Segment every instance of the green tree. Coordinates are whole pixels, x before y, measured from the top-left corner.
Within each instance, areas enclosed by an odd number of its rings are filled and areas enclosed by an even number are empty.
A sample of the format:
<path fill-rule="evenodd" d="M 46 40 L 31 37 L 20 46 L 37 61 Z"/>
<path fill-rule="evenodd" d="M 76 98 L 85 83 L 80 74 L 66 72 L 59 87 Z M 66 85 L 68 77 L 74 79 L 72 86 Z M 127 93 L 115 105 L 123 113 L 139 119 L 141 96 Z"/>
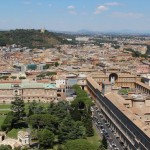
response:
<path fill-rule="evenodd" d="M 53 65 L 49 64 L 47 64 L 43 66 L 43 69 L 48 69 Z"/>
<path fill-rule="evenodd" d="M 5 80 L 6 80 L 10 77 L 6 76 L 2 76 L 1 78 Z"/>
<path fill-rule="evenodd" d="M 35 115 L 31 115 L 28 119 L 28 123 L 33 127 L 31 128 L 38 129 L 46 129 L 44 128 L 51 130 L 54 134 L 58 129 L 58 118 L 56 116 L 48 114 L 33 114 Z"/>
<path fill-rule="evenodd" d="M 60 123 L 59 130 L 58 138 L 60 142 L 63 142 L 68 140 L 75 139 L 84 138 L 85 136 L 85 129 L 79 122 L 75 122 L 71 117 L 69 114 L 64 120 Z"/>
<path fill-rule="evenodd" d="M 77 95 L 75 99 L 72 103 L 71 105 L 74 111 L 77 111 L 72 114 L 71 112 L 73 119 L 80 119 L 80 115 L 81 113 L 81 121 L 83 122 L 85 129 L 86 127 L 86 133 L 88 137 L 89 135 L 89 137 L 94 135 L 94 132 L 92 124 L 91 112 L 90 108 L 92 104 L 93 106 L 93 103 L 91 99 L 90 99 L 85 91 L 81 89 L 79 85 L 74 85 L 73 87 Z M 79 113 L 80 111 L 80 114 Z"/>
<path fill-rule="evenodd" d="M 58 102 L 57 104 L 52 103 L 48 106 L 47 110 L 49 114 L 57 116 L 59 118 L 59 122 L 63 122 L 62 121 L 69 113 L 69 104 L 67 102 L 61 101 L 62 102 Z"/>
<path fill-rule="evenodd" d="M 25 105 L 24 102 L 21 98 L 16 96 L 14 101 L 11 102 L 12 106 L 11 105 L 11 109 L 14 115 L 16 122 L 20 120 L 22 120 L 22 119 L 25 115 L 25 107 L 24 109 Z"/>
<path fill-rule="evenodd" d="M 98 150 L 106 150 L 102 144 L 98 147 Z"/>
<path fill-rule="evenodd" d="M 13 112 L 9 112 L 6 117 L 1 127 L 3 131 L 7 131 L 6 132 L 10 131 L 13 127 L 14 122 L 15 120 Z"/>
<path fill-rule="evenodd" d="M 35 114 L 45 114 L 46 113 L 46 109 L 41 105 L 39 104 L 35 101 L 34 101 L 32 102 L 31 102 L 28 108 L 28 116 Z"/>
<path fill-rule="evenodd" d="M 35 114 L 45 114 L 46 112 L 45 108 L 43 106 L 39 105 L 39 107 L 38 105 L 34 111 Z"/>
<path fill-rule="evenodd" d="M 11 146 L 7 145 L 0 145 L 0 150 L 12 150 Z"/>
<path fill-rule="evenodd" d="M 48 72 L 47 71 L 46 76 L 50 76 L 58 74 L 55 72 Z"/>
<path fill-rule="evenodd" d="M 76 140 L 71 140 L 66 142 L 64 148 L 64 150 L 97 150 L 97 147 L 94 145 L 88 142 L 87 140 L 83 139 L 78 139 Z"/>
<path fill-rule="evenodd" d="M 81 114 L 78 108 L 78 106 L 75 106 L 75 108 L 70 110 L 70 113 L 72 117 L 75 121 L 81 121 Z"/>
<path fill-rule="evenodd" d="M 1 41 L 2 40 L 4 39 L 0 39 L 0 47 L 1 46 L 6 46 L 6 41 Z"/>
<path fill-rule="evenodd" d="M 19 77 L 20 80 L 26 79 L 26 77 Z"/>
<path fill-rule="evenodd" d="M 57 150 L 64 150 L 63 146 L 59 144 L 57 148 Z"/>
<path fill-rule="evenodd" d="M 31 136 L 33 140 L 37 140 L 38 138 L 38 131 L 40 130 L 36 129 L 32 129 L 31 132 Z"/>
<path fill-rule="evenodd" d="M 37 101 L 34 101 L 30 103 L 28 109 L 28 116 L 35 114 L 35 111 L 38 105 L 36 102 Z"/>
<path fill-rule="evenodd" d="M 53 133 L 50 131 L 46 129 L 45 129 L 41 131 L 40 131 L 38 135 L 39 138 L 38 138 L 40 146 L 41 147 L 48 148 L 52 148 L 53 146 L 55 137 Z"/>
<path fill-rule="evenodd" d="M 108 147 L 107 141 L 105 137 L 106 136 L 103 136 L 102 143 L 103 146 L 106 150 Z"/>
<path fill-rule="evenodd" d="M 14 150 L 27 150 L 27 148 L 20 149 L 22 148 L 20 147 L 15 147 Z"/>
<path fill-rule="evenodd" d="M 84 125 L 84 126 L 86 129 L 86 133 L 88 137 L 90 137 L 94 135 L 94 132 L 92 122 L 91 114 L 85 109 L 83 113 L 82 121 Z"/>
<path fill-rule="evenodd" d="M 54 67 L 56 67 L 60 66 L 59 65 L 58 61 L 57 63 L 56 61 L 54 65 L 56 66 Z"/>
<path fill-rule="evenodd" d="M 74 85 L 73 87 L 77 96 L 76 97 L 74 101 L 73 101 L 71 105 L 74 107 L 76 106 L 80 106 L 80 104 L 82 104 L 88 108 L 89 106 L 93 105 L 93 103 L 91 99 L 90 99 L 85 91 L 81 89 L 79 85 Z"/>
<path fill-rule="evenodd" d="M 39 78 L 43 78 L 47 75 L 43 74 L 39 74 L 41 75 L 37 75 L 36 77 Z"/>
<path fill-rule="evenodd" d="M 13 80 L 17 78 L 16 76 L 13 76 L 11 77 Z"/>

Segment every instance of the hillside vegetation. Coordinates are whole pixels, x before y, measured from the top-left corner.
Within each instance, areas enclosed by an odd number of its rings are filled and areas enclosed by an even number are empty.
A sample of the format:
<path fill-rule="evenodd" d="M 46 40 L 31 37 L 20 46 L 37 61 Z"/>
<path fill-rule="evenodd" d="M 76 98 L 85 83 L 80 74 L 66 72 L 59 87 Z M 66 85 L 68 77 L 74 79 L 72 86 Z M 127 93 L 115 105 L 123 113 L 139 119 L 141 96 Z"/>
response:
<path fill-rule="evenodd" d="M 62 38 L 56 34 L 52 32 L 50 32 L 46 30 L 45 33 L 41 33 L 41 31 L 39 30 L 29 29 L 31 30 L 18 29 L 16 30 L 4 31 L 0 31 L 0 46 L 4 46 L 8 44 L 15 44 L 20 45 L 24 47 L 34 48 L 37 47 L 52 47 L 57 44 L 60 44 L 64 42 Z"/>

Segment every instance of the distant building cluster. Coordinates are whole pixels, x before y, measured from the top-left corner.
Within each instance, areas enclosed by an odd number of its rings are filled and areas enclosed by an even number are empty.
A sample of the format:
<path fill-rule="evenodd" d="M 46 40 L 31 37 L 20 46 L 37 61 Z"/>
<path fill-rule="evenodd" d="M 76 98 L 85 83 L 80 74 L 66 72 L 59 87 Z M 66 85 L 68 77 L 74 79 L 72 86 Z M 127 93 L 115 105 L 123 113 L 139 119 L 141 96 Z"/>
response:
<path fill-rule="evenodd" d="M 66 44 L 62 45 L 57 45 L 53 48 L 45 49 L 31 49 L 14 44 L 5 46 L 0 48 L 0 103 L 10 103 L 17 95 L 26 102 L 30 102 L 34 101 L 47 103 L 52 102 L 56 102 L 63 100 L 71 102 L 75 98 L 75 94 L 73 89 L 73 85 L 77 84 L 91 95 L 95 102 L 101 109 L 101 111 L 107 121 L 115 131 L 118 136 L 122 139 L 129 150 L 148 150 L 150 143 L 150 63 L 150 58 L 141 56 L 134 57 L 131 51 L 127 51 L 127 49 L 132 49 L 133 51 L 137 51 L 141 54 L 146 54 L 147 49 L 146 45 L 150 45 L 150 39 L 146 37 L 142 38 L 138 37 L 127 37 L 119 36 L 114 37 L 106 35 L 102 35 L 98 36 L 91 36 L 89 37 L 79 36 L 74 39 L 79 43 L 75 45 Z M 24 143 L 28 135 L 20 132 L 18 136 L 20 142 Z M 72 39 L 68 37 L 67 41 L 72 41 Z M 43 34 L 44 29 L 40 30 Z"/>

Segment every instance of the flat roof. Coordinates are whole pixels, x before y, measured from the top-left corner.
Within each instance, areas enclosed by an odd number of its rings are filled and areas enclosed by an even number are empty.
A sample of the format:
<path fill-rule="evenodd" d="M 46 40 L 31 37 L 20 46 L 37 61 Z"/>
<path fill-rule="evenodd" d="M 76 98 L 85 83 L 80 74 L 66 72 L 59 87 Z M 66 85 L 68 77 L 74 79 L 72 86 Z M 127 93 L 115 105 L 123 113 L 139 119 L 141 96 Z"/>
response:
<path fill-rule="evenodd" d="M 56 89 L 56 85 L 55 84 L 51 84 L 47 83 L 49 84 L 41 83 L 35 83 L 31 82 L 28 82 L 24 83 L 16 84 L 18 85 L 22 88 L 24 89 L 31 88 L 39 88 L 52 89 Z M 5 84 L 0 84 L 0 89 L 12 89 L 12 85 L 16 85 L 15 84 L 7 83 L 3 83 Z"/>
<path fill-rule="evenodd" d="M 0 84 L 0 89 L 11 89 L 11 84 L 9 83 L 4 83 Z"/>

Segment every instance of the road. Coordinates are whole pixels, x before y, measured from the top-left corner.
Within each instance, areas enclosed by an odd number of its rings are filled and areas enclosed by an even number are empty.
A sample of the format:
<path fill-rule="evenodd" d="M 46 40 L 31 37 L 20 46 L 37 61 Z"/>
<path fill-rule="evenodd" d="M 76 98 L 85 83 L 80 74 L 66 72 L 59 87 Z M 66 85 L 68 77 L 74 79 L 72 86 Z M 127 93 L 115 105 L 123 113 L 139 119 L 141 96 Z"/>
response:
<path fill-rule="evenodd" d="M 99 131 L 100 137 L 102 137 L 104 135 L 106 138 L 109 144 L 108 145 L 109 149 L 112 150 L 124 150 L 120 143 L 119 144 L 119 139 L 116 139 L 116 137 L 112 131 L 110 129 L 105 123 L 102 115 L 99 114 L 101 114 L 98 108 L 97 109 L 96 111 L 96 107 L 91 107 L 93 108 L 92 113 L 93 111 L 93 117 L 94 117 L 93 121 L 95 125 Z"/>

